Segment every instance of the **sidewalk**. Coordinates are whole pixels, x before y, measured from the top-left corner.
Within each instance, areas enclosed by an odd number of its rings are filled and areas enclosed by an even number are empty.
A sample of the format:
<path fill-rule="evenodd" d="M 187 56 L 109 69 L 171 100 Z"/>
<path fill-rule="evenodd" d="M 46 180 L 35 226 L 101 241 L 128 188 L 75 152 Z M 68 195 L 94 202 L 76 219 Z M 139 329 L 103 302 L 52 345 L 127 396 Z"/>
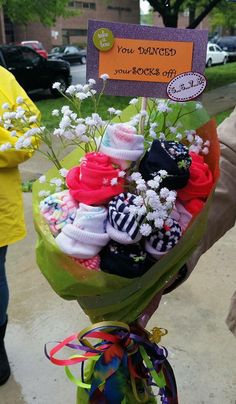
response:
<path fill-rule="evenodd" d="M 202 100 L 204 106 L 207 110 L 210 115 L 210 116 L 214 116 L 221 112 L 223 112 L 235 107 L 236 105 L 236 82 L 231 84 L 212 90 L 208 92 L 204 93 Z"/>
<path fill-rule="evenodd" d="M 170 294 L 163 297 L 159 308 L 148 325 L 148 331 L 157 326 L 168 329 L 168 335 L 160 342 L 169 350 L 169 359 L 175 371 L 178 387 L 180 404 L 236 404 L 236 340 L 228 330 L 225 321 L 231 296 L 235 290 L 236 280 L 235 264 L 236 260 L 236 227 L 229 232 L 207 253 L 202 257 L 197 267 L 187 282 Z M 9 247 L 7 259 L 7 269 L 10 291 L 9 320 L 6 337 L 6 345 L 11 365 L 12 374 L 8 382 L 0 388 L 0 404 L 75 404 L 76 386 L 67 379 L 63 368 L 52 365 L 44 355 L 44 344 L 50 341 L 58 341 L 80 330 L 89 325 L 89 320 L 75 301 L 65 301 L 58 297 L 40 272 L 35 261 L 35 252 L 36 234 L 33 227 L 32 208 L 32 193 L 24 193 L 25 212 L 28 234 L 24 240 Z M 234 107 L 236 103 L 236 83 L 204 95 L 203 103 L 210 113 L 214 114 Z M 24 179 L 36 178 L 47 170 L 50 164 L 36 156 L 28 162 L 24 164 L 21 171 Z M 78 368 L 72 369 L 78 378 Z"/>

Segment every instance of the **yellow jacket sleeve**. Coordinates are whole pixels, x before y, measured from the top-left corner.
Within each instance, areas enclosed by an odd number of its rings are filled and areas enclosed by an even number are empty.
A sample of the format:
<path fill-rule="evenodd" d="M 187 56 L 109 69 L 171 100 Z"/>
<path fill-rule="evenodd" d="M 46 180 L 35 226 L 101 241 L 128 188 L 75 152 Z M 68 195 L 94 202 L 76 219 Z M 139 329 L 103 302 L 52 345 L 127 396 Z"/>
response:
<path fill-rule="evenodd" d="M 2 104 L 7 103 L 12 107 L 16 107 L 16 101 L 17 97 L 22 97 L 27 104 L 30 108 L 33 113 L 39 117 L 40 113 L 35 105 L 23 89 L 16 80 L 14 76 L 7 70 L 0 66 L 0 117 L 3 113 Z M 33 153 L 32 150 L 15 150 L 11 149 L 6 151 L 0 151 L 0 168 L 15 167 L 26 160 L 31 157 Z M 0 145 L 10 142 L 13 146 L 17 139 L 12 137 L 9 131 L 4 129 L 5 128 L 0 128 Z"/>

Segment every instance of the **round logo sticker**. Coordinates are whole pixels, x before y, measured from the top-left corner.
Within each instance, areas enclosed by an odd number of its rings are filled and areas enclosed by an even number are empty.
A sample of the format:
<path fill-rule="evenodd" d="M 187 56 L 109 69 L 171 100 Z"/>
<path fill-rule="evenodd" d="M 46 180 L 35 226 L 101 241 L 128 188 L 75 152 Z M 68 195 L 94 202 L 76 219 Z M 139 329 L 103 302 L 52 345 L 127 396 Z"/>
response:
<path fill-rule="evenodd" d="M 115 38 L 111 30 L 110 30 L 106 28 L 100 28 L 94 32 L 93 37 L 93 42 L 96 48 L 101 51 L 108 51 L 113 47 Z"/>
<path fill-rule="evenodd" d="M 169 98 L 175 101 L 188 101 L 193 99 L 199 96 L 203 92 L 206 87 L 207 82 L 205 76 L 199 73 L 195 72 L 187 72 L 179 75 L 170 81 L 167 87 L 167 93 Z"/>

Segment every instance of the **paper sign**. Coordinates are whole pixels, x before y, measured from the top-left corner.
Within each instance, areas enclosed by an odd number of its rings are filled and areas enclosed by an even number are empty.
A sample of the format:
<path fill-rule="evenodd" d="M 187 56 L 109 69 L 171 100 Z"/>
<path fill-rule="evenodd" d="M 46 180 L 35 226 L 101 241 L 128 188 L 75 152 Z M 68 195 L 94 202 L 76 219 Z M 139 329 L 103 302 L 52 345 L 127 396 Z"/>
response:
<path fill-rule="evenodd" d="M 118 80 L 131 80 L 136 81 L 138 80 L 150 82 L 163 82 L 167 83 L 174 77 L 185 71 L 190 71 L 192 67 L 193 43 L 189 42 L 151 41 L 116 38 L 113 48 L 108 52 L 99 54 L 99 75 L 107 73 L 111 79 Z"/>
<path fill-rule="evenodd" d="M 167 93 L 170 99 L 177 101 L 188 101 L 193 99 L 199 96 L 204 90 L 206 86 L 206 77 L 201 74 L 194 72 L 186 72 L 188 73 L 183 73 L 174 78 L 167 86 Z"/>
<path fill-rule="evenodd" d="M 103 85 L 103 81 L 99 78 L 103 74 L 108 74 L 109 78 L 106 84 L 105 93 L 113 95 L 141 96 L 152 97 L 167 98 L 167 88 L 168 84 L 172 79 L 185 72 L 197 72 L 202 74 L 205 68 L 207 41 L 208 43 L 208 34 L 206 30 L 197 30 L 166 28 L 161 28 L 130 24 L 113 23 L 111 22 L 90 20 L 88 26 L 87 69 L 87 79 L 92 78 L 96 80 L 97 84 L 97 90 L 100 91 Z M 104 47 L 97 44 L 97 40 L 102 39 L 98 34 L 109 33 L 108 40 L 110 48 L 102 49 Z M 102 45 L 107 43 L 106 38 L 104 37 Z M 111 42 L 114 37 L 114 43 Z"/>

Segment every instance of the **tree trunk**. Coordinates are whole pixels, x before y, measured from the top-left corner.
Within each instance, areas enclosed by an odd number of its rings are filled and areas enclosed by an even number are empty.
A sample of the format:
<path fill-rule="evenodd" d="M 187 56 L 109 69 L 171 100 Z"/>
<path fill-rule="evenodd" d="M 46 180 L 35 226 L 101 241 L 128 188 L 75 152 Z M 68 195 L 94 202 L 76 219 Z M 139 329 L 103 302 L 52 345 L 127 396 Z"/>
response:
<path fill-rule="evenodd" d="M 211 0 L 202 12 L 187 28 L 192 29 L 196 28 L 201 22 L 212 10 L 221 0 Z"/>
<path fill-rule="evenodd" d="M 196 17 L 196 7 L 195 5 L 191 5 L 190 7 L 189 5 L 189 25 L 191 25 L 194 21 Z"/>
<path fill-rule="evenodd" d="M 5 25 L 4 18 L 4 16 L 3 10 L 1 7 L 0 9 L 0 43 L 5 44 L 6 44 Z"/>
<path fill-rule="evenodd" d="M 163 22 L 165 26 L 166 27 L 170 27 L 177 28 L 178 24 L 178 13 L 170 13 L 166 14 L 162 16 Z"/>

